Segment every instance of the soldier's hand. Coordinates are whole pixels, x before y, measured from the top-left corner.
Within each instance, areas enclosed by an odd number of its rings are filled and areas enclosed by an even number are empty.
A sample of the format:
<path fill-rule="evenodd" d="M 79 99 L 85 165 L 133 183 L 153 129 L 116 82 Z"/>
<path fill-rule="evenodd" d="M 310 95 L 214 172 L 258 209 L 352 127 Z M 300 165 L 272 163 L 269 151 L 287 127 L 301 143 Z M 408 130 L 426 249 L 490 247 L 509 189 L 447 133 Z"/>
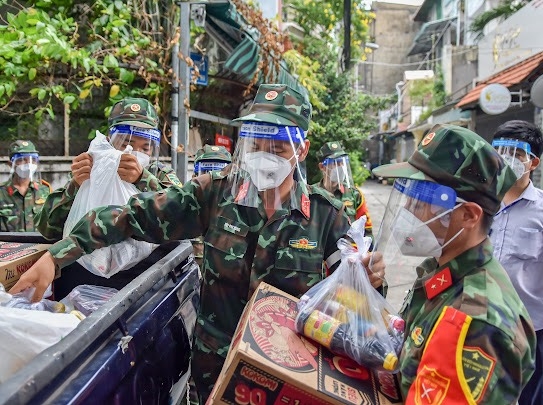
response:
<path fill-rule="evenodd" d="M 71 168 L 74 180 L 80 185 L 85 181 L 89 179 L 93 163 L 93 160 L 91 155 L 85 152 L 75 157 L 72 163 Z"/>
<path fill-rule="evenodd" d="M 118 169 L 118 173 L 121 179 L 129 183 L 136 183 L 141 177 L 143 172 L 143 168 L 138 161 L 136 156 L 126 153 L 121 154 L 121 158 Z"/>
<path fill-rule="evenodd" d="M 52 282 L 54 280 L 55 272 L 55 264 L 52 255 L 47 251 L 33 266 L 23 274 L 15 285 L 10 289 L 9 293 L 12 294 L 18 293 L 28 288 L 34 287 L 35 291 L 31 302 L 37 302 L 41 300 L 47 288 Z"/>
<path fill-rule="evenodd" d="M 370 252 L 364 259 L 363 257 L 362 263 L 367 270 L 368 275 L 371 283 L 374 288 L 380 287 L 383 283 L 385 276 L 385 265 L 382 254 L 379 252 Z M 370 261 L 372 261 L 371 267 L 370 265 Z"/>

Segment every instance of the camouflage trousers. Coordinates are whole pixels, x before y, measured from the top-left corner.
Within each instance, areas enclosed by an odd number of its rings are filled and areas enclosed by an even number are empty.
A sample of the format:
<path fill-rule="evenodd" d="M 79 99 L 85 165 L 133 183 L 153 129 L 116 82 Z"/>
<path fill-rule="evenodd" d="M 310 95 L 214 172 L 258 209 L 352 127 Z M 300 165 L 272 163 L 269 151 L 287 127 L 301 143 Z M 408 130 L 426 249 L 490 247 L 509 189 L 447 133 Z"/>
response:
<path fill-rule="evenodd" d="M 193 347 L 191 365 L 191 373 L 194 384 L 191 388 L 191 392 L 194 391 L 194 386 L 195 386 L 200 404 L 204 405 L 208 399 L 224 364 L 225 358 L 212 352 L 204 352 Z M 191 394 L 190 399 L 192 404 L 196 397 Z"/>

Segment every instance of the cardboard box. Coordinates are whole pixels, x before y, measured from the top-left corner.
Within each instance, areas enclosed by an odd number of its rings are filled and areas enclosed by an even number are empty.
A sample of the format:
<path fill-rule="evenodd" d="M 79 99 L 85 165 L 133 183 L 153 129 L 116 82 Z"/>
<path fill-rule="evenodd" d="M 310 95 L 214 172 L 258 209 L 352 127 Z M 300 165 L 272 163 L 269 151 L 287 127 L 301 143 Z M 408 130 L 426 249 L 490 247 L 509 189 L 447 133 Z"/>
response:
<path fill-rule="evenodd" d="M 46 251 L 46 249 L 51 245 L 47 244 L 26 243 L 8 242 L 4 242 L 0 241 L 0 282 L 7 291 L 19 280 L 20 276 L 30 268 Z M 54 277 L 57 278 L 58 274 Z"/>
<path fill-rule="evenodd" d="M 399 385 L 394 374 L 371 371 L 349 359 L 334 355 L 325 348 L 301 336 L 294 331 L 294 322 L 297 312 L 296 305 L 297 299 L 265 283 L 261 283 L 246 307 L 239 322 L 230 350 L 220 376 L 210 397 L 209 404 L 247 404 L 258 405 L 279 404 L 284 405 L 347 404 L 382 405 L 402 403 Z"/>

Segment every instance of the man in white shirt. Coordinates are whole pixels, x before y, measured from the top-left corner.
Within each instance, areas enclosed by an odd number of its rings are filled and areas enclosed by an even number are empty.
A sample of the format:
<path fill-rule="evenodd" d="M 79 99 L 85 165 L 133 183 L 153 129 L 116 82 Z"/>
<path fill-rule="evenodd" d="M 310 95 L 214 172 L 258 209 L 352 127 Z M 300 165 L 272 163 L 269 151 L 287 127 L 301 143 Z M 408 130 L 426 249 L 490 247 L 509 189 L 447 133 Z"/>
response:
<path fill-rule="evenodd" d="M 532 123 L 519 120 L 511 120 L 499 126 L 494 135 L 492 144 L 517 175 L 517 181 L 505 195 L 491 228 L 490 235 L 494 248 L 494 255 L 501 263 L 510 277 L 512 283 L 526 307 L 533 322 L 537 338 L 535 373 L 525 387 L 519 400 L 519 405 L 543 404 L 543 234 L 543 191 L 535 187 L 530 179 L 530 174 L 539 166 L 543 145 L 542 131 Z"/>

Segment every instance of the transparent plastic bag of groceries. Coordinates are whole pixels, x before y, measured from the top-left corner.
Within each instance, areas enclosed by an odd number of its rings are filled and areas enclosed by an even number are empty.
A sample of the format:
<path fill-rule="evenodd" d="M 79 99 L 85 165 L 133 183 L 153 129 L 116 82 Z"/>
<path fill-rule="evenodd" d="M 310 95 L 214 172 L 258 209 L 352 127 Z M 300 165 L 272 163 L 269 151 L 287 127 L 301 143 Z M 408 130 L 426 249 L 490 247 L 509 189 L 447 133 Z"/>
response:
<path fill-rule="evenodd" d="M 125 205 L 131 196 L 140 192 L 133 184 L 124 181 L 118 176 L 117 171 L 121 157 L 124 152 L 117 150 L 109 143 L 104 135 L 97 131 L 96 136 L 91 143 L 88 150 L 93 159 L 93 164 L 89 180 L 84 181 L 77 193 L 66 221 L 63 231 L 63 236 L 67 236 L 82 217 L 91 209 L 109 205 Z M 107 278 L 121 271 L 128 269 L 148 256 L 155 249 L 157 245 L 142 241 L 138 241 L 131 238 L 118 244 L 96 250 L 90 254 L 84 256 L 77 260 L 80 264 L 93 274 Z"/>
<path fill-rule="evenodd" d="M 78 285 L 66 297 L 61 300 L 61 302 L 67 310 L 67 312 L 75 310 L 81 312 L 85 317 L 88 316 L 106 303 L 111 300 L 118 290 L 113 288 L 93 285 Z"/>
<path fill-rule="evenodd" d="M 353 223 L 348 233 L 356 245 L 346 239 L 339 239 L 338 244 L 342 257 L 341 263 L 334 273 L 311 288 L 303 295 L 298 304 L 298 314 L 296 320 L 296 328 L 299 333 L 326 347 L 333 353 L 347 357 L 370 369 L 392 372 L 398 372 L 398 360 L 403 342 L 405 323 L 394 311 L 384 298 L 371 284 L 365 268 L 360 259 L 366 255 L 371 244 L 371 238 L 364 236 L 365 216 Z"/>

